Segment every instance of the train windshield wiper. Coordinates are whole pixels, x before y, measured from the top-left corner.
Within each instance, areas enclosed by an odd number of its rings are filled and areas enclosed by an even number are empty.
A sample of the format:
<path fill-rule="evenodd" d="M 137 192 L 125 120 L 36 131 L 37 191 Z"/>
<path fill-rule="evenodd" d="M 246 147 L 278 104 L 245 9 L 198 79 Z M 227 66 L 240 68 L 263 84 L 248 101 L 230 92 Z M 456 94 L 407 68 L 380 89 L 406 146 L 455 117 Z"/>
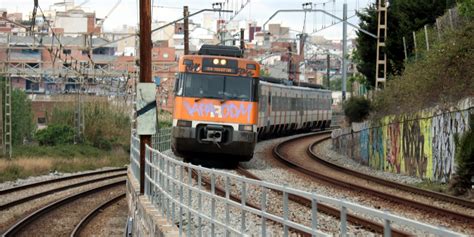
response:
<path fill-rule="evenodd" d="M 204 97 L 200 97 L 194 99 L 196 100 L 193 101 L 198 102 L 203 99 L 221 99 L 222 101 L 222 98 L 217 96 L 208 96 Z"/>

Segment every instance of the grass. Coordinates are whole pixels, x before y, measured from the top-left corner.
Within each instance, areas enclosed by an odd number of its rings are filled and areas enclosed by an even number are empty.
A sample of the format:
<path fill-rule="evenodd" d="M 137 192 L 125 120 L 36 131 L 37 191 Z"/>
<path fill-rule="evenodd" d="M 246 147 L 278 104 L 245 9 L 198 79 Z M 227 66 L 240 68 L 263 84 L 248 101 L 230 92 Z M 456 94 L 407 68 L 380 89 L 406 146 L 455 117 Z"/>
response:
<path fill-rule="evenodd" d="M 449 194 L 448 191 L 448 186 L 449 185 L 440 183 L 427 180 L 424 180 L 423 182 L 415 184 L 416 187 L 424 189 L 442 193 L 446 193 Z"/>
<path fill-rule="evenodd" d="M 431 47 L 430 51 L 425 53 L 423 57 L 413 62 L 407 62 L 403 74 L 399 76 L 395 76 L 387 82 L 384 90 L 377 92 L 374 102 L 374 110 L 371 116 L 376 119 L 387 115 L 400 114 L 404 114 L 414 112 L 437 105 L 443 107 L 449 107 L 464 98 L 474 96 L 474 80 L 472 80 L 474 73 L 474 55 L 472 51 L 474 44 L 472 37 L 474 37 L 474 22 L 470 22 L 463 27 L 446 34 L 442 39 Z"/>
<path fill-rule="evenodd" d="M 104 167 L 119 167 L 123 166 L 129 162 L 129 154 L 120 147 L 115 148 L 110 151 L 105 151 L 86 145 L 59 145 L 57 146 L 25 146 L 15 147 L 14 157 L 10 160 L 4 158 L 0 159 L 0 182 L 10 181 L 31 176 L 35 176 L 47 174 L 54 171 L 63 172 L 75 172 L 96 169 Z"/>

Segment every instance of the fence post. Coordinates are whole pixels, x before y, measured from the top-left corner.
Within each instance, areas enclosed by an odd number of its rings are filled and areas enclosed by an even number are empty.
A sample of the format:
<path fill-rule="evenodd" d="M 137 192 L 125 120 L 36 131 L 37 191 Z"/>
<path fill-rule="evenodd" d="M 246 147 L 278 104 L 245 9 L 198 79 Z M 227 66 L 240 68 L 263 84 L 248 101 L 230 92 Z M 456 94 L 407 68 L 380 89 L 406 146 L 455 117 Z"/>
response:
<path fill-rule="evenodd" d="M 407 52 L 406 41 L 405 37 L 403 37 L 403 42 L 404 50 L 405 60 L 409 59 L 408 58 Z"/>
<path fill-rule="evenodd" d="M 416 35 L 416 34 L 413 30 L 412 35 L 413 33 L 414 46 L 415 56 L 415 60 L 417 60 L 418 56 L 417 48 Z"/>
<path fill-rule="evenodd" d="M 428 52 L 430 48 L 429 47 L 429 38 L 428 34 L 427 25 L 424 26 L 424 32 L 425 34 L 426 46 Z"/>
<path fill-rule="evenodd" d="M 452 9 L 450 9 L 448 10 L 449 16 L 449 20 L 451 29 L 455 28 L 454 27 L 453 24 Z"/>
<path fill-rule="evenodd" d="M 438 39 L 439 41 L 441 37 L 440 32 L 440 27 L 439 18 L 436 19 L 436 23 L 437 33 Z"/>

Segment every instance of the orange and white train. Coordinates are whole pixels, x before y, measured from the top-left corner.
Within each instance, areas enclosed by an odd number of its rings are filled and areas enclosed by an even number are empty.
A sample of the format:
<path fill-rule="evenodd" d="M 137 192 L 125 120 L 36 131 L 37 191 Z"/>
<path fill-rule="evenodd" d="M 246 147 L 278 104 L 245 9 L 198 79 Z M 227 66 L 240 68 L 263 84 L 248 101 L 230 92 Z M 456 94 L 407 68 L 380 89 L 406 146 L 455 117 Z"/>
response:
<path fill-rule="evenodd" d="M 314 129 L 323 129 L 330 126 L 331 116 L 331 91 L 316 88 L 286 85 L 274 79 L 260 78 L 260 65 L 255 61 L 241 58 L 243 53 L 237 47 L 204 45 L 197 55 L 185 55 L 180 58 L 177 78 L 175 86 L 175 105 L 173 113 L 172 148 L 175 153 L 217 153 L 229 156 L 236 161 L 248 161 L 253 157 L 254 149 L 258 138 L 274 135 L 281 135 Z"/>

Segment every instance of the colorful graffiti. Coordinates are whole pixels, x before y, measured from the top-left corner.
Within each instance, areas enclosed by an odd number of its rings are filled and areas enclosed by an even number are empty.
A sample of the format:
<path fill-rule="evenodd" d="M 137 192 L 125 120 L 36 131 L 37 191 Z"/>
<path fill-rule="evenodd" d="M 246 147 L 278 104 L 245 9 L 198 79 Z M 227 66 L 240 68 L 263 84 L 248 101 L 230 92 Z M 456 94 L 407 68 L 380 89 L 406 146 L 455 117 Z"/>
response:
<path fill-rule="evenodd" d="M 389 124 L 387 127 L 386 151 L 386 155 L 387 165 L 386 170 L 396 173 L 400 173 L 401 171 L 400 146 L 399 140 L 400 142 L 400 126 L 398 122 L 394 121 L 396 123 Z"/>
<path fill-rule="evenodd" d="M 425 177 L 427 166 L 427 158 L 425 154 L 424 149 L 425 136 L 422 132 L 420 126 L 420 122 L 418 118 L 413 121 L 403 122 L 402 148 L 403 157 L 405 164 L 405 173 L 411 176 Z"/>
<path fill-rule="evenodd" d="M 474 97 L 451 111 L 426 110 L 412 115 L 388 116 L 378 121 L 366 122 L 362 124 L 353 124 L 353 130 L 344 129 L 333 133 L 333 148 L 339 152 L 347 155 L 359 163 L 365 164 L 375 169 L 396 173 L 400 173 L 441 182 L 447 182 L 455 171 L 455 134 L 461 135 L 468 130 L 470 116 L 474 115 Z"/>
<path fill-rule="evenodd" d="M 464 133 L 467 129 L 469 113 L 460 113 L 452 114 L 448 113 L 442 114 L 433 118 L 432 127 L 432 133 L 437 135 L 432 137 L 433 151 L 433 169 L 434 177 L 437 181 L 446 182 L 453 172 L 454 167 L 455 145 L 453 134 L 459 133 L 460 134 Z"/>
<path fill-rule="evenodd" d="M 184 102 L 184 106 L 188 114 L 192 116 L 196 114 L 200 117 L 206 116 L 224 118 L 237 118 L 241 116 L 247 116 L 247 121 L 250 122 L 251 115 L 253 104 L 249 103 L 245 104 L 241 103 L 240 106 L 233 103 L 228 103 L 220 105 L 216 105 L 212 103 L 195 103 L 191 106 L 188 102 Z"/>

